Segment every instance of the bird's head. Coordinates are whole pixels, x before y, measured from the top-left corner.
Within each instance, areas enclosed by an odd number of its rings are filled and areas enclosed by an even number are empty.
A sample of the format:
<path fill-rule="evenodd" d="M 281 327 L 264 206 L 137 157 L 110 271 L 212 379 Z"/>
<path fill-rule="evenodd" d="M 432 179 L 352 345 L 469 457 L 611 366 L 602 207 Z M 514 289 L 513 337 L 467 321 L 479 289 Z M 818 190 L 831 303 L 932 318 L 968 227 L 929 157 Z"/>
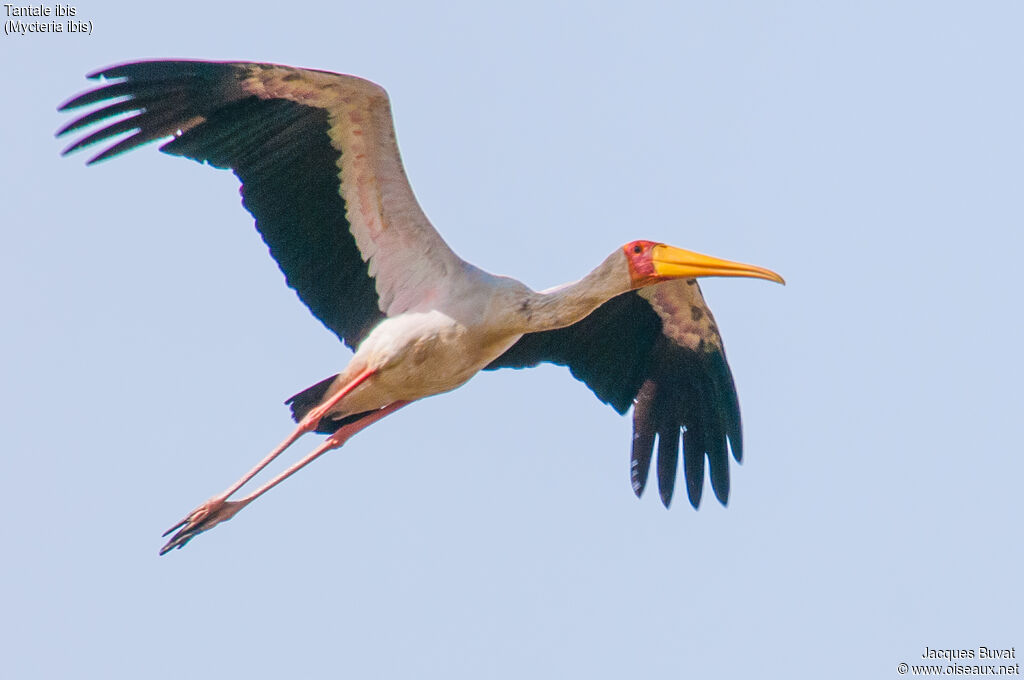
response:
<path fill-rule="evenodd" d="M 765 279 L 784 284 L 783 278 L 773 271 L 757 266 L 729 261 L 655 242 L 643 240 L 638 240 L 624 245 L 623 250 L 627 259 L 632 285 L 634 289 L 673 279 L 693 279 L 698 277 L 717 276 L 748 277 Z"/>

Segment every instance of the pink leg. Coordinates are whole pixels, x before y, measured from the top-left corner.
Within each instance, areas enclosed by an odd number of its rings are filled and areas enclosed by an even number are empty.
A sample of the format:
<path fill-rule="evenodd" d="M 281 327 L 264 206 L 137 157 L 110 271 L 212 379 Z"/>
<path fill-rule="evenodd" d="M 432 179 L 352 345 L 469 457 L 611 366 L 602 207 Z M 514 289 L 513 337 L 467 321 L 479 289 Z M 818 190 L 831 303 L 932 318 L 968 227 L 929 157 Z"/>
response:
<path fill-rule="evenodd" d="M 298 437 L 290 438 L 273 454 L 263 461 L 240 482 L 226 492 L 207 501 L 183 520 L 167 531 L 164 536 L 182 527 L 161 549 L 160 554 L 164 554 L 175 548 L 181 548 L 197 535 L 212 528 L 221 522 L 229 520 L 243 508 L 317 458 L 329 451 L 338 448 L 358 432 L 409 403 L 404 400 L 393 403 L 341 427 L 308 455 L 243 499 L 236 501 L 226 501 L 228 497 L 259 471 Z M 345 389 L 349 391 L 359 383 L 355 383 Z M 331 402 L 340 401 L 340 397 L 335 396 Z M 309 417 L 303 419 L 304 424 Z"/>
<path fill-rule="evenodd" d="M 300 422 L 292 433 L 253 468 L 234 484 L 219 495 L 214 497 L 211 501 L 227 499 L 281 454 L 285 450 L 303 435 L 315 429 L 322 418 L 346 396 L 375 372 L 371 369 L 366 369 L 327 401 L 310 411 Z M 165 536 L 187 522 L 186 518 L 166 532 Z"/>

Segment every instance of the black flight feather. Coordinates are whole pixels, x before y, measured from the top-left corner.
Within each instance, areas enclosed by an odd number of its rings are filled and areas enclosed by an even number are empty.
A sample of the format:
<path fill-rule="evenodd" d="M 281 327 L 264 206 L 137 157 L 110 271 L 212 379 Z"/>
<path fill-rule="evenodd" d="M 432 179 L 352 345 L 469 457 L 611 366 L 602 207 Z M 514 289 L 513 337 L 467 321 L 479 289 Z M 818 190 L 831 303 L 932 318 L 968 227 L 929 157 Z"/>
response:
<path fill-rule="evenodd" d="M 530 367 L 545 362 L 568 366 L 573 376 L 586 383 L 599 399 L 624 414 L 632 403 L 634 408 L 630 474 L 632 488 L 638 496 L 644 491 L 656 444 L 659 494 L 666 507 L 671 503 L 682 443 L 683 468 L 689 501 L 696 509 L 701 499 L 706 464 L 709 469 L 712 488 L 719 501 L 726 504 L 729 492 L 728 447 L 737 461 L 742 459 L 741 421 L 733 380 L 723 351 L 711 343 L 701 343 L 697 350 L 685 347 L 663 333 L 663 321 L 647 300 L 635 291 L 613 298 L 581 321 L 566 328 L 525 335 L 486 369 Z"/>
<path fill-rule="evenodd" d="M 238 64 L 185 61 L 160 61 L 125 64 L 100 71 L 89 76 L 122 79 L 79 95 L 61 106 L 62 111 L 104 102 L 111 102 L 72 121 L 57 133 L 66 134 L 119 115 L 130 113 L 70 145 L 65 154 L 126 133 L 130 134 L 90 160 L 95 163 L 156 139 L 172 137 L 160 150 L 235 171 L 242 183 L 243 204 L 256 219 L 256 226 L 289 283 L 313 314 L 353 350 L 384 316 L 379 308 L 375 285 L 358 250 L 346 217 L 346 205 L 340 194 L 339 153 L 330 143 L 328 111 L 282 99 L 256 97 L 243 89 L 241 79 L 247 72 Z"/>

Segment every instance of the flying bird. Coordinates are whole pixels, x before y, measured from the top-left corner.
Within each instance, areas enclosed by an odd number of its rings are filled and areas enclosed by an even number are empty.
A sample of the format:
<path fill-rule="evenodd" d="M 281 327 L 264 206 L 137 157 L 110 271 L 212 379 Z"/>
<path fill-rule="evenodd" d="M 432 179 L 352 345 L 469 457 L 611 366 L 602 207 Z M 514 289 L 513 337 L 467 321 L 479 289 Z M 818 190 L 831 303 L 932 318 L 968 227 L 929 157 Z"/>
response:
<path fill-rule="evenodd" d="M 458 388 L 481 370 L 530 367 L 546 362 L 562 365 L 621 415 L 633 408 L 631 483 L 637 497 L 644 491 L 655 448 L 659 494 L 666 508 L 672 499 L 681 445 L 688 498 L 695 509 L 700 503 L 706 460 L 714 493 L 723 505 L 729 496 L 729 448 L 737 462 L 742 458 L 740 410 L 720 334 L 695 278 L 706 276 L 755 277 L 783 283 L 781 276 L 765 268 L 723 260 L 643 239 L 624 244 L 579 281 L 536 293 L 517 280 L 483 271 L 457 256 L 432 226 L 418 204 L 402 167 L 387 93 L 377 85 L 354 76 L 264 63 L 189 61 L 145 61 L 108 67 L 88 76 L 109 81 L 62 104 L 61 112 L 100 104 L 57 131 L 58 137 L 105 123 L 63 150 L 65 154 L 108 140 L 115 141 L 88 162 L 96 163 L 156 139 L 168 140 L 159 150 L 235 172 L 241 183 L 242 202 L 289 284 L 315 317 L 355 352 L 345 369 L 287 399 L 297 427 L 257 465 L 228 489 L 203 503 L 163 535 L 174 533 L 160 551 L 162 555 L 227 519 L 318 456 L 339 447 L 360 430 L 416 400 Z M 229 499 L 300 436 L 313 431 L 328 435 L 310 454 L 244 498 Z"/>

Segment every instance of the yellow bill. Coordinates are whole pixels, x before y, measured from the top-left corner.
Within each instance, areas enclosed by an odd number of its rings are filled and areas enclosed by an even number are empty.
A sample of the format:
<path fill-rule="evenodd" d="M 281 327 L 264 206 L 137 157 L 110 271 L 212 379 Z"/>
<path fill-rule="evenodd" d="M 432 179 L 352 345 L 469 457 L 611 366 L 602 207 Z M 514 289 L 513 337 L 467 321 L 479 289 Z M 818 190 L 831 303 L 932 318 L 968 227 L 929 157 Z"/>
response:
<path fill-rule="evenodd" d="M 652 260 L 656 276 L 668 278 L 692 278 L 714 276 L 742 277 L 761 278 L 785 285 L 785 281 L 780 275 L 768 269 L 753 265 L 730 261 L 662 244 L 654 246 L 652 253 Z"/>

